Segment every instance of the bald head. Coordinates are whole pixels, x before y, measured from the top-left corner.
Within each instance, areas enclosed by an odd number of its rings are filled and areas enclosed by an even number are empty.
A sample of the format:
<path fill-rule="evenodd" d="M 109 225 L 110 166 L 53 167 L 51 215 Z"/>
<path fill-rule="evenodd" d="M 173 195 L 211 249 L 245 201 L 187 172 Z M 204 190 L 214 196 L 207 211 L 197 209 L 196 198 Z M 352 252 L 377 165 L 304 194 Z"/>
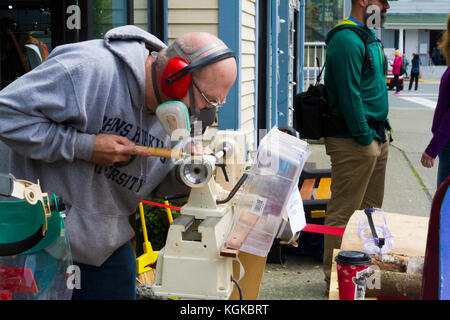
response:
<path fill-rule="evenodd" d="M 224 100 L 227 93 L 234 82 L 236 77 L 237 71 L 236 61 L 232 58 L 227 58 L 206 66 L 193 73 L 193 80 L 197 82 L 201 86 L 204 91 L 209 92 L 215 91 L 220 92 L 221 100 Z M 188 61 L 192 63 L 199 60 L 220 50 L 226 49 L 227 47 L 220 39 L 210 33 L 202 32 L 194 32 L 180 36 L 176 41 L 179 46 L 188 57 Z"/>
<path fill-rule="evenodd" d="M 226 46 L 220 39 L 213 35 L 209 33 L 205 32 L 191 32 L 193 33 L 188 33 L 178 37 L 175 41 L 186 55 L 191 55 L 195 53 L 204 48 L 208 48 L 211 44 L 217 45 L 217 48 L 220 49 L 226 48 Z M 192 63 L 197 59 L 199 59 L 215 51 L 212 49 L 204 52 L 193 60 L 188 62 Z"/>
<path fill-rule="evenodd" d="M 169 60 L 176 57 L 184 57 L 191 65 L 196 62 L 219 51 L 222 51 L 228 47 L 218 38 L 210 33 L 202 32 L 191 32 L 183 35 L 179 37 L 168 47 L 159 52 L 154 65 L 160 77 Z M 193 81 L 198 85 L 197 88 L 201 88 L 202 94 L 212 101 L 224 101 L 228 92 L 236 79 L 237 71 L 236 61 L 232 56 L 220 58 L 222 59 L 197 68 L 191 73 Z M 195 92 L 195 97 L 200 97 L 196 102 L 196 106 L 200 109 L 206 106 L 202 101 L 202 96 L 199 92 Z M 186 94 L 184 98 L 180 100 L 189 106 L 189 98 Z M 171 97 L 164 97 L 162 94 L 162 100 L 167 101 Z"/>
<path fill-rule="evenodd" d="M 184 34 L 179 37 L 167 48 L 159 52 L 157 61 L 156 62 L 158 69 L 162 69 L 166 66 L 168 61 L 172 58 L 180 56 L 186 59 L 190 63 L 192 63 L 219 50 L 227 48 L 227 47 L 218 37 L 206 32 L 193 32 Z"/>

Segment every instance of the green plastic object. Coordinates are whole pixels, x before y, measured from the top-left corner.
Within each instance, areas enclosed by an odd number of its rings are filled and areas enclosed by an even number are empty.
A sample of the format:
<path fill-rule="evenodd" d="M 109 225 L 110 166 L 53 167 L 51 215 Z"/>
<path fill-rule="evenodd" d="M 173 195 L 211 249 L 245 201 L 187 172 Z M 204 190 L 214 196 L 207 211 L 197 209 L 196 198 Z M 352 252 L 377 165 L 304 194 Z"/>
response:
<path fill-rule="evenodd" d="M 29 204 L 26 200 L 19 200 L 17 201 L 0 201 L 0 243 L 7 244 L 21 241 L 35 234 L 45 221 L 44 209 L 40 200 L 34 205 Z M 47 230 L 44 237 L 34 246 L 21 254 L 32 254 L 49 246 L 59 237 L 63 228 L 63 221 L 62 212 L 58 211 L 56 197 L 54 194 L 53 199 L 56 209 L 51 211 L 51 216 L 47 220 Z"/>

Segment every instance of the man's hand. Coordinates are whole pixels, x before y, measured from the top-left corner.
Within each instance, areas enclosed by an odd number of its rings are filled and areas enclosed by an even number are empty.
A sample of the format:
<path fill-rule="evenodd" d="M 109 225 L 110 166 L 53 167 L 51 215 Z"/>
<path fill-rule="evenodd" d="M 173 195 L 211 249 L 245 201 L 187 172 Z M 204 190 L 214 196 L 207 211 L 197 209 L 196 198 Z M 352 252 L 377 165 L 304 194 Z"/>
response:
<path fill-rule="evenodd" d="M 422 165 L 425 167 L 429 168 L 433 167 L 434 163 L 434 159 L 425 152 L 423 152 L 421 160 Z"/>
<path fill-rule="evenodd" d="M 107 167 L 114 165 L 114 163 L 119 162 L 125 162 L 130 160 L 131 156 L 138 155 L 148 157 L 152 155 L 148 150 L 136 147 L 130 140 L 124 137 L 114 135 L 106 134 L 100 134 L 96 136 L 95 140 L 93 153 L 91 158 L 91 162 Z"/>
<path fill-rule="evenodd" d="M 190 153 L 193 155 L 209 155 L 213 153 L 211 149 L 207 146 L 205 146 L 200 142 L 192 142 L 190 146 Z"/>

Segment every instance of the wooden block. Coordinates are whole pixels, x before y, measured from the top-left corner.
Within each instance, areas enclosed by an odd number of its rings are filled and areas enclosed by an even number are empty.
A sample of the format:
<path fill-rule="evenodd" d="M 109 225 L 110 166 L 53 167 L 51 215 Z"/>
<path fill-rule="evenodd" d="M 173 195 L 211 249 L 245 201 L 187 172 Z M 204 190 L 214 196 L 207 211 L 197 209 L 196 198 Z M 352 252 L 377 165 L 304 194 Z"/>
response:
<path fill-rule="evenodd" d="M 153 284 L 155 279 L 156 271 L 155 269 L 149 269 L 151 270 L 142 273 L 138 275 L 137 279 L 137 283 L 146 284 Z"/>
<path fill-rule="evenodd" d="M 329 300 L 339 300 L 338 282 L 337 273 L 337 269 L 336 265 L 335 258 L 340 251 L 339 249 L 334 249 L 333 251 L 332 264 L 330 282 L 329 296 Z"/>
<path fill-rule="evenodd" d="M 315 210 L 311 211 L 311 218 L 324 218 L 325 216 L 325 210 Z"/>
<path fill-rule="evenodd" d="M 315 199 L 329 199 L 331 195 L 330 187 L 331 185 L 331 178 L 321 178 L 319 184 L 316 195 Z"/>
<path fill-rule="evenodd" d="M 311 200 L 311 198 L 315 184 L 316 179 L 305 179 L 301 187 L 300 192 L 302 200 Z"/>
<path fill-rule="evenodd" d="M 222 248 L 220 252 L 220 256 L 229 257 L 237 257 L 238 253 L 238 250 L 229 248 Z"/>
<path fill-rule="evenodd" d="M 244 300 L 256 300 L 258 297 L 261 281 L 264 273 L 267 257 L 262 257 L 239 251 L 238 256 L 241 262 L 245 272 L 244 276 L 238 283 L 241 288 Z M 240 276 L 240 266 L 238 262 L 234 260 L 233 265 L 233 278 L 237 281 Z M 229 300 L 239 300 L 239 292 L 236 286 L 235 286 Z"/>

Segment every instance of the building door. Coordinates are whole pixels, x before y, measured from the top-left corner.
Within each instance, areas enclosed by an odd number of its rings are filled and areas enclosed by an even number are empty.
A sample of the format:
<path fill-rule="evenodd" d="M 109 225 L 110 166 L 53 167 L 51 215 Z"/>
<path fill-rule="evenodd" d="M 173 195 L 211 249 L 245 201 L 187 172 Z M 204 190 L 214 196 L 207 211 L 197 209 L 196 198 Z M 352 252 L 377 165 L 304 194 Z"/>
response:
<path fill-rule="evenodd" d="M 22 75 L 39 65 L 48 55 L 52 48 L 52 24 L 51 1 L 33 0 L 17 0 L 13 1 L 0 1 L 0 90 Z"/>
<path fill-rule="evenodd" d="M 268 15 L 269 12 L 268 7 L 269 4 L 267 0 L 259 0 L 258 3 L 258 72 L 258 79 L 257 83 L 258 87 L 257 91 L 258 93 L 257 100 L 257 128 L 258 134 L 257 141 L 260 141 L 268 130 L 267 120 L 268 90 L 267 92 L 269 75 L 268 60 L 268 45 L 269 43 L 268 38 L 270 21 Z"/>
<path fill-rule="evenodd" d="M 429 54 L 431 58 L 434 65 L 446 65 L 446 62 L 444 57 L 441 52 L 438 48 L 438 43 L 440 40 L 444 31 L 445 30 L 430 30 L 429 49 Z"/>
<path fill-rule="evenodd" d="M 148 6 L 149 26 L 148 31 L 154 35 L 163 42 L 167 43 L 168 39 L 167 28 L 167 15 L 168 7 L 167 0 L 148 0 Z"/>
<path fill-rule="evenodd" d="M 300 48 L 298 33 L 303 26 L 298 24 L 300 2 L 296 0 L 280 1 L 259 0 L 258 5 L 258 106 L 257 114 L 258 140 L 274 126 L 292 126 L 292 111 L 294 92 L 299 89 L 296 87 L 298 72 L 298 56 Z"/>

